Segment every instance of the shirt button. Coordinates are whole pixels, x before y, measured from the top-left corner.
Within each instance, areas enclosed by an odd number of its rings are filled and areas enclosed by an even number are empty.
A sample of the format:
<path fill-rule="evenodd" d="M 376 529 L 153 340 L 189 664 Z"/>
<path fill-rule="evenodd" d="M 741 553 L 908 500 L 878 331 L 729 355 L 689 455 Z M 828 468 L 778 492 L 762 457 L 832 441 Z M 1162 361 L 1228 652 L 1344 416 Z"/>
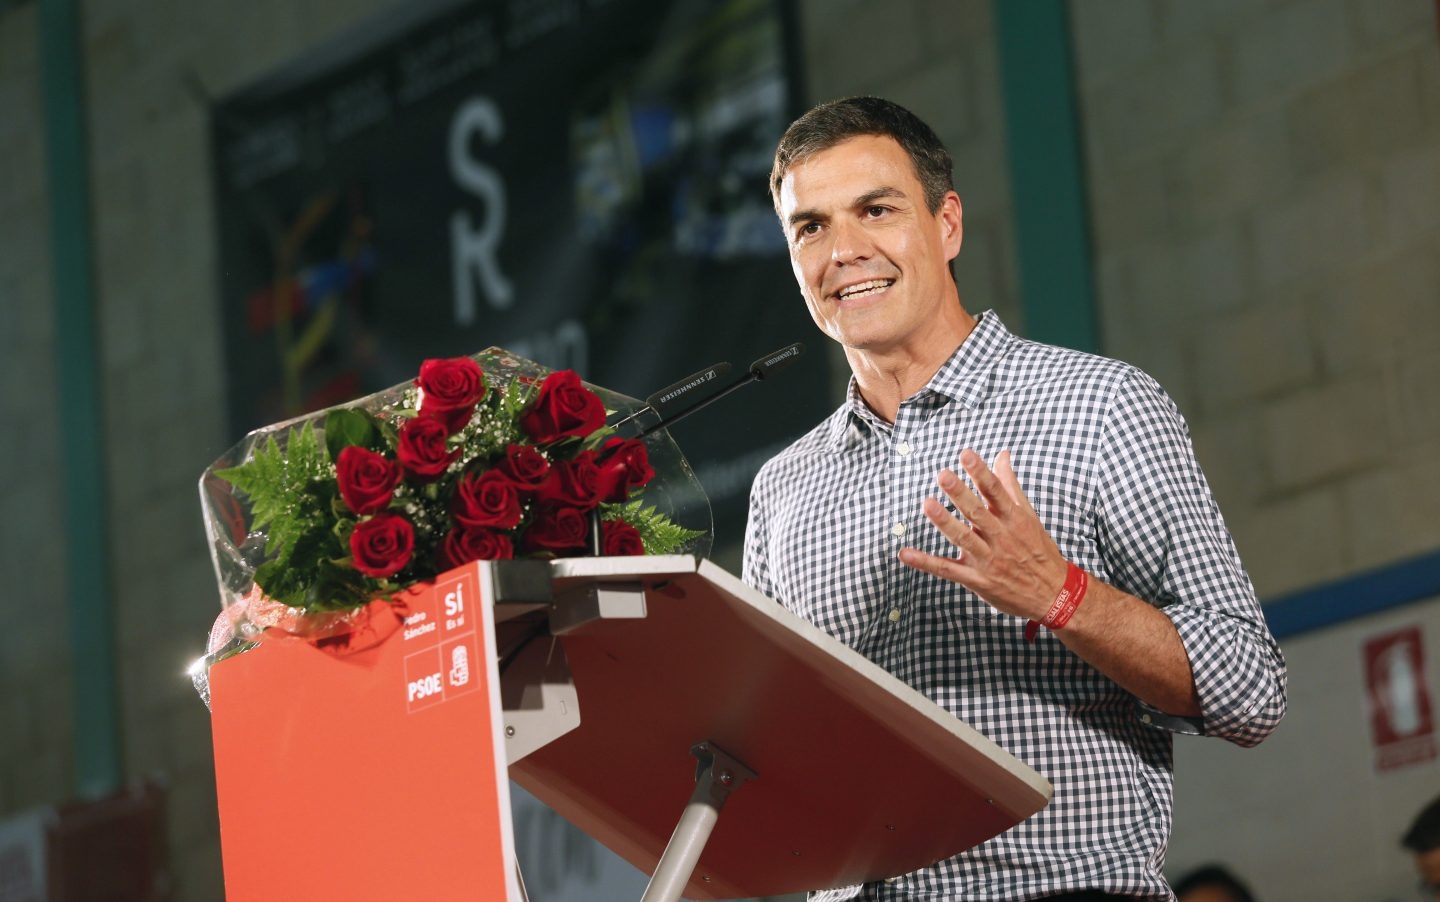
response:
<path fill-rule="evenodd" d="M 903 536 L 906 532 L 906 527 L 904 523 L 900 522 L 896 522 L 891 528 L 892 535 L 899 537 Z"/>
<path fill-rule="evenodd" d="M 900 609 L 892 609 L 888 615 L 888 619 L 892 622 L 898 622 L 901 618 L 902 615 Z"/>
<path fill-rule="evenodd" d="M 905 457 L 911 453 L 912 447 L 908 442 L 902 441 L 896 447 L 896 451 L 900 456 Z"/>

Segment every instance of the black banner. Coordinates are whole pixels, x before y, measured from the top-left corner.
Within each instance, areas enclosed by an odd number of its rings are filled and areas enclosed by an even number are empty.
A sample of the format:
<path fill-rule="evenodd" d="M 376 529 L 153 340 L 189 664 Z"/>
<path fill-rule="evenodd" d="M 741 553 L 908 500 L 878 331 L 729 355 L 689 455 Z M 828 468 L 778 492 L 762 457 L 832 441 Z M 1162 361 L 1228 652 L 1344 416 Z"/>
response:
<path fill-rule="evenodd" d="M 765 185 L 773 146 L 794 111 L 785 63 L 786 27 L 780 0 L 654 3 L 643 0 L 510 0 L 438 7 L 423 21 L 373 23 L 213 108 L 213 128 L 231 427 L 236 433 L 412 379 L 422 358 L 465 354 L 495 345 L 639 398 L 710 363 L 728 359 L 739 369 L 785 343 L 819 340 L 797 291 Z M 751 387 L 680 424 L 674 432 L 714 503 L 719 545 L 739 542 L 750 479 L 761 461 L 820 419 L 828 408 L 825 355 L 815 353 L 768 384 Z"/>

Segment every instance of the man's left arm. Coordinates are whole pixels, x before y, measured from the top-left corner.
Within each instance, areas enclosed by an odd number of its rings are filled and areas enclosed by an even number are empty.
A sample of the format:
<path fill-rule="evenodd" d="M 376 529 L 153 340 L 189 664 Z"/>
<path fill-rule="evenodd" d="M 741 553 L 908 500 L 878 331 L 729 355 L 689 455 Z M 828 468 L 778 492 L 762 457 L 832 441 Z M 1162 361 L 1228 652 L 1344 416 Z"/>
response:
<path fill-rule="evenodd" d="M 1183 420 L 1153 380 L 1140 376 L 1129 381 L 1107 427 L 1107 476 L 1100 487 L 1100 504 L 1129 510 L 1105 510 L 1103 544 L 1114 581 L 1142 588 L 1155 604 L 1091 576 L 1083 603 L 1056 636 L 1078 656 L 1139 699 L 1167 713 L 1202 718 L 1205 732 L 1248 747 L 1263 740 L 1276 727 L 1285 709 L 1285 666 L 1191 450 Z M 1000 611 L 1041 622 L 1066 580 L 1069 566 L 1020 487 L 1007 453 L 1000 454 L 993 472 L 975 452 L 967 449 L 959 460 L 978 494 L 947 469 L 940 474 L 940 485 L 963 519 L 955 517 L 934 499 L 926 499 L 924 513 L 961 553 L 952 560 L 905 549 L 900 559 L 911 566 L 967 586 Z"/>

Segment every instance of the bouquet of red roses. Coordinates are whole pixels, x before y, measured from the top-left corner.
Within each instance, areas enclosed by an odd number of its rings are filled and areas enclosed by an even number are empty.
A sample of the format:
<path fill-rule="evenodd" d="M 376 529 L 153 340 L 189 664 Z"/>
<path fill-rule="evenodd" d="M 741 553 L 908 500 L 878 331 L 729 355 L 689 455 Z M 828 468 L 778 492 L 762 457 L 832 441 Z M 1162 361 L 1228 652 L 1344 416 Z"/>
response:
<path fill-rule="evenodd" d="M 704 501 L 692 474 L 668 437 L 621 438 L 605 422 L 612 409 L 638 403 L 585 385 L 573 371 L 551 372 L 495 348 L 472 357 L 426 360 L 413 383 L 255 433 L 205 474 L 202 486 L 223 594 L 262 599 L 305 612 L 346 611 L 473 560 L 682 552 L 695 549 L 708 535 L 708 505 L 702 529 L 685 528 L 642 496 L 655 477 L 652 445 L 673 471 L 668 480 Z"/>

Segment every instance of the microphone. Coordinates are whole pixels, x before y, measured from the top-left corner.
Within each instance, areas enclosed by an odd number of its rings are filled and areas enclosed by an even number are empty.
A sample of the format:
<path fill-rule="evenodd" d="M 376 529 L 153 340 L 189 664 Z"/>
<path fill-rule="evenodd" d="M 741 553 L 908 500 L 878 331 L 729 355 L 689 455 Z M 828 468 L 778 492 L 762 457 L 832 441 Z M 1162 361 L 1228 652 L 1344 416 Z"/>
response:
<path fill-rule="evenodd" d="M 719 391 L 695 391 L 674 397 L 658 422 L 642 430 L 636 438 L 642 438 L 660 429 L 665 428 L 754 381 L 762 381 L 793 363 L 804 351 L 803 343 L 797 342 L 779 349 L 754 361 L 744 375 Z M 647 403 L 651 403 L 672 390 L 674 386 L 651 396 Z M 709 371 L 702 371 L 695 376 L 701 375 Z M 724 364 L 727 372 L 730 365 Z"/>
<path fill-rule="evenodd" d="M 750 367 L 750 372 L 756 380 L 766 379 L 771 374 L 791 365 L 805 351 L 802 343 L 796 342 L 761 358 L 752 363 Z"/>
<path fill-rule="evenodd" d="M 731 363 L 721 362 L 699 371 L 660 391 L 653 394 L 646 399 L 646 404 L 663 419 L 703 399 L 721 384 L 719 380 L 731 371 Z"/>
<path fill-rule="evenodd" d="M 732 368 L 731 363 L 722 361 L 698 371 L 654 393 L 645 399 L 644 406 L 637 408 L 633 413 L 610 425 L 617 427 L 636 419 L 648 411 L 653 412 L 663 420 L 667 414 L 682 409 L 685 403 L 702 398 L 719 384 L 720 379 L 728 374 Z"/>

